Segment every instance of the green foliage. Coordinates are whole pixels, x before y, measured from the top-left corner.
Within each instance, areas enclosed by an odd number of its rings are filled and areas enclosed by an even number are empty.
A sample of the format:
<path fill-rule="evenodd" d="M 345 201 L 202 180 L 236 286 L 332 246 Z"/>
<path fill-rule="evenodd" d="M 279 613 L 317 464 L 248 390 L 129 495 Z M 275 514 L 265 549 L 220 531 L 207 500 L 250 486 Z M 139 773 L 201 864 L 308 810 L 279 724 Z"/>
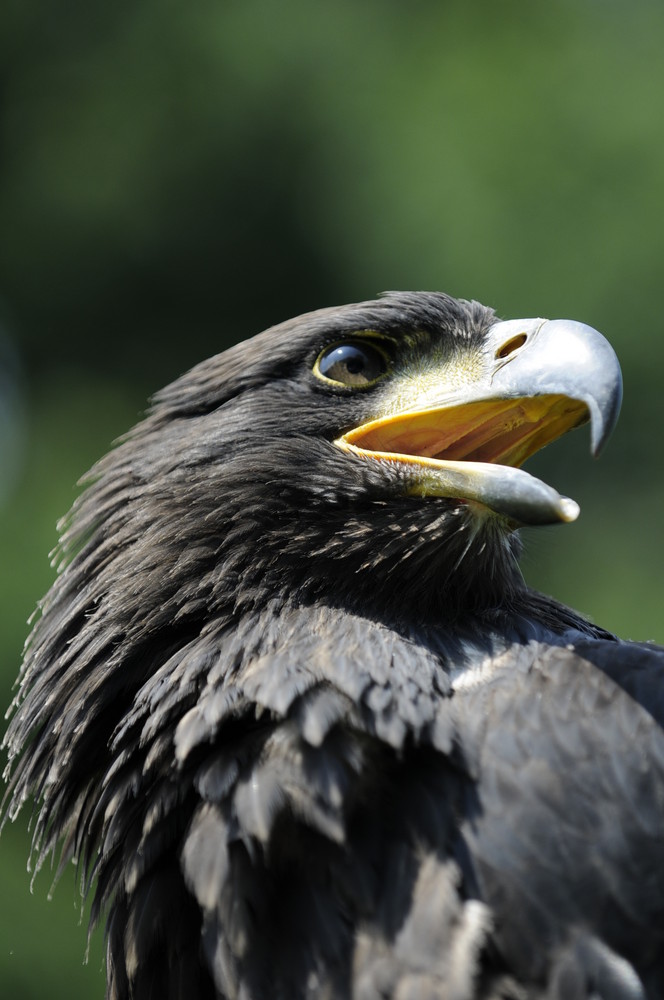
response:
<path fill-rule="evenodd" d="M 0 512 L 0 687 L 8 704 L 30 613 L 51 579 L 46 555 L 56 542 L 55 520 L 70 506 L 75 480 L 135 420 L 147 394 L 191 364 L 266 326 L 310 308 L 372 296 L 385 288 L 439 288 L 494 305 L 501 316 L 547 315 L 582 319 L 606 333 L 620 355 L 627 383 L 623 419 L 601 463 L 590 463 L 585 431 L 564 440 L 534 461 L 531 468 L 581 502 L 582 518 L 574 525 L 528 533 L 524 571 L 528 580 L 626 636 L 664 640 L 661 612 L 661 263 L 663 259 L 664 122 L 662 118 L 664 10 L 659 3 L 586 0 L 484 3 L 383 0 L 320 2 L 270 0 L 60 4 L 8 0 L 0 9 L 2 144 L 0 163 L 0 313 L 22 359 L 27 397 L 27 431 L 22 470 Z M 100 936 L 85 967 L 86 932 L 72 909 L 76 880 L 64 875 L 51 903 L 45 902 L 50 876 L 39 877 L 32 897 L 25 868 L 28 836 L 18 824 L 0 839 L 0 994 L 15 997 L 102 996 Z"/>

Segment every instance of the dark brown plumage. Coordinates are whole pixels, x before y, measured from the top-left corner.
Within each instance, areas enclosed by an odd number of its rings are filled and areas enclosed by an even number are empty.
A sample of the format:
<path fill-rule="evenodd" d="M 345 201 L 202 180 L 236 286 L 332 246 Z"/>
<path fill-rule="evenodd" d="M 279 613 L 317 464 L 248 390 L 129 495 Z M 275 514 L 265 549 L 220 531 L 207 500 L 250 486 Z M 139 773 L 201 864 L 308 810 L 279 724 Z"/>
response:
<path fill-rule="evenodd" d="M 615 422 L 620 392 L 617 362 L 600 335 L 574 324 L 498 324 L 489 309 L 435 293 L 398 293 L 376 301 L 302 316 L 208 361 L 159 394 L 147 418 L 98 465 L 63 527 L 60 570 L 28 644 L 17 702 L 5 741 L 10 753 L 9 816 L 32 796 L 40 802 L 34 840 L 38 864 L 62 841 L 64 862 L 75 856 L 96 883 L 93 920 L 107 914 L 107 997 L 328 999 L 657 998 L 664 994 L 664 655 L 659 648 L 621 642 L 556 602 L 528 589 L 517 567 L 519 524 L 573 519 L 575 504 L 516 468 L 524 456 L 590 415 L 595 447 Z"/>

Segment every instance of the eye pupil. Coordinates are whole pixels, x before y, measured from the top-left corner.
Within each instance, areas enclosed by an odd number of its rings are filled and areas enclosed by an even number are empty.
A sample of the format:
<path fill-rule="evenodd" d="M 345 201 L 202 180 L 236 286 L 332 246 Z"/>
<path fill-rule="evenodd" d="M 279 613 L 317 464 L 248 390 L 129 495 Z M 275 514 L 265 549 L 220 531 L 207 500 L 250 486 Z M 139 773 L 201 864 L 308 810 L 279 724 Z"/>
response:
<path fill-rule="evenodd" d="M 380 350 L 366 341 L 355 340 L 331 346 L 325 349 L 319 357 L 316 366 L 318 372 L 324 379 L 347 386 L 362 386 L 369 385 L 385 374 L 388 368 L 387 360 Z"/>

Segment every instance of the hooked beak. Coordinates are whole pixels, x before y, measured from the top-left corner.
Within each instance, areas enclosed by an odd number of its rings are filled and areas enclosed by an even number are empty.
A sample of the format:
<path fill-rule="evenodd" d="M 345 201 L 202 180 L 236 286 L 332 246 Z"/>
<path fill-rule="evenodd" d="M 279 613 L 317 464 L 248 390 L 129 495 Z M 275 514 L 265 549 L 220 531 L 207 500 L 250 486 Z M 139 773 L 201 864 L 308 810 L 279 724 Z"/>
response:
<path fill-rule="evenodd" d="M 591 421 L 591 453 L 597 455 L 617 422 L 623 392 L 619 362 L 607 339 L 590 327 L 574 321 L 530 319 L 499 322 L 490 327 L 485 341 L 486 360 L 482 374 L 450 393 L 448 377 L 441 371 L 440 385 L 432 385 L 430 375 L 423 390 L 416 389 L 395 411 L 350 430 L 335 441 L 340 448 L 368 459 L 400 463 L 413 475 L 409 493 L 422 496 L 441 496 L 480 503 L 516 526 L 574 521 L 579 514 L 579 506 L 519 467 L 531 455 L 572 428 Z"/>

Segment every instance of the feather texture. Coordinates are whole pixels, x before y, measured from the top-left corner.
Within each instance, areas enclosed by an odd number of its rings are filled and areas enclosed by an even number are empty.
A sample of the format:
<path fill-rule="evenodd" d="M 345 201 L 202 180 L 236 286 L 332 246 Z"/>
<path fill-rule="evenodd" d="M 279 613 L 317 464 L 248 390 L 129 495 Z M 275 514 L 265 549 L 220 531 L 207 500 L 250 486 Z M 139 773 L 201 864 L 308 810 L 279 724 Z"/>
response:
<path fill-rule="evenodd" d="M 63 863 L 76 857 L 96 889 L 91 919 L 107 918 L 107 999 L 270 1000 L 654 1000 L 664 994 L 664 654 L 656 647 L 622 643 L 559 604 L 527 589 L 518 570 L 519 541 L 512 527 L 453 498 L 411 496 L 407 471 L 392 463 L 368 463 L 335 447 L 335 437 L 381 410 L 381 386 L 356 393 L 327 388 L 311 372 L 320 350 L 358 331 L 376 331 L 396 344 L 394 366 L 411 372 L 419 358 L 482 359 L 491 310 L 437 293 L 392 294 L 378 301 L 302 316 L 200 365 L 158 396 L 147 418 L 97 465 L 63 526 L 58 575 L 30 636 L 6 743 L 10 758 L 6 810 L 11 819 L 30 797 L 39 801 L 34 844 L 36 866 L 61 843 Z"/>

